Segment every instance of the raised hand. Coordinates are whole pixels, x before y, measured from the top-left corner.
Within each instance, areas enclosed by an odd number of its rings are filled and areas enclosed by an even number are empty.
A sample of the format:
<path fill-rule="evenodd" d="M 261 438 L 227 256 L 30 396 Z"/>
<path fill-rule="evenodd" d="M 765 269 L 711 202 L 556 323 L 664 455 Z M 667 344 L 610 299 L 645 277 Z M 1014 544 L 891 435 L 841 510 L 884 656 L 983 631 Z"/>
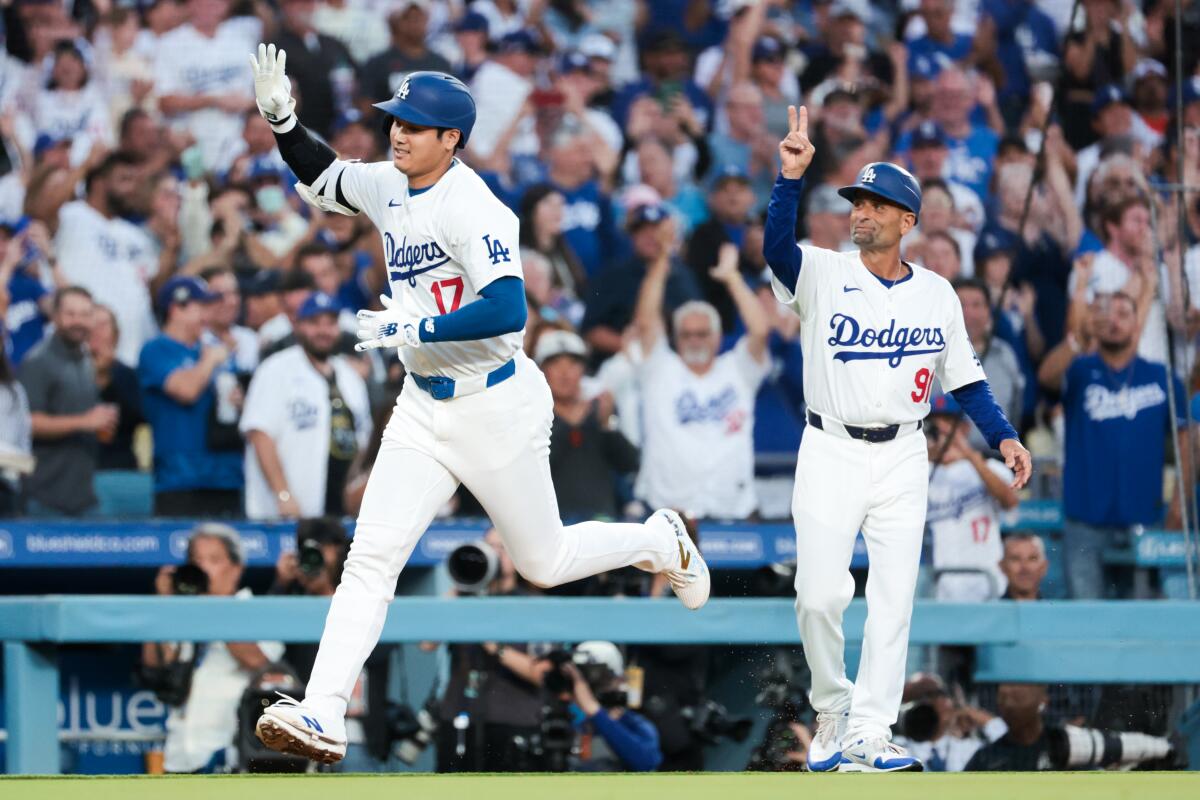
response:
<path fill-rule="evenodd" d="M 814 149 L 808 137 L 808 114 L 806 106 L 800 106 L 798 110 L 795 106 L 788 106 L 789 132 L 779 145 L 782 175 L 789 179 L 797 179 L 803 176 L 811 162 L 814 154 Z"/>
<path fill-rule="evenodd" d="M 286 52 L 281 49 L 277 50 L 275 45 L 259 43 L 257 57 L 252 54 L 250 60 L 254 78 L 256 102 L 260 113 L 268 122 L 276 124 L 283 122 L 294 113 L 295 102 L 291 95 L 290 82 L 286 76 Z"/>

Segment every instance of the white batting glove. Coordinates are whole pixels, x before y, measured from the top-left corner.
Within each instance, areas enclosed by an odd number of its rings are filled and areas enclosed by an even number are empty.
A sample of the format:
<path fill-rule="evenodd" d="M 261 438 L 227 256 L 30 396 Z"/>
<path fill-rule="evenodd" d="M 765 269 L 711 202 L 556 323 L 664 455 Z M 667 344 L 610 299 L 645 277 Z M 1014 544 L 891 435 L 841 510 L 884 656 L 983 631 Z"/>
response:
<path fill-rule="evenodd" d="M 256 103 L 261 115 L 274 126 L 286 122 L 294 115 L 295 101 L 292 97 L 290 82 L 285 73 L 286 61 L 286 52 L 281 49 L 277 50 L 275 45 L 259 43 L 257 57 L 252 54 L 250 60 L 254 77 Z"/>
<path fill-rule="evenodd" d="M 357 337 L 360 341 L 355 346 L 356 351 L 361 352 L 377 348 L 408 347 L 419 348 L 421 344 L 419 333 L 420 319 L 412 316 L 402 310 L 398 301 L 386 295 L 381 295 L 380 300 L 384 307 L 383 311 L 359 310 L 356 315 L 358 323 Z"/>

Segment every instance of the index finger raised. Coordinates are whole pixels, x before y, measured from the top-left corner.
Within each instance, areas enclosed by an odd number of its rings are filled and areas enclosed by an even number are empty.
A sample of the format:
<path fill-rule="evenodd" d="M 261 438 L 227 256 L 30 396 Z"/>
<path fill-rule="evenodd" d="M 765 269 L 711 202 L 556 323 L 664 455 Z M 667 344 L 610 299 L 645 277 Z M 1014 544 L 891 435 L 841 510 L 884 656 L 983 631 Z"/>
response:
<path fill-rule="evenodd" d="M 788 105 L 788 118 L 789 132 L 796 132 L 798 123 L 798 115 L 796 107 L 793 105 Z"/>

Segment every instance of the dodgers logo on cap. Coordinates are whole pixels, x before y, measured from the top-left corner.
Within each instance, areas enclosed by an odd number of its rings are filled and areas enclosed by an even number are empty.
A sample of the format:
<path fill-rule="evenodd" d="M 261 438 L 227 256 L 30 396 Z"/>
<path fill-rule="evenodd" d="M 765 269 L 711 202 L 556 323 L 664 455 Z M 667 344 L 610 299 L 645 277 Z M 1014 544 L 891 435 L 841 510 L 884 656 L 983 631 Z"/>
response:
<path fill-rule="evenodd" d="M 861 183 L 874 183 L 876 178 L 876 172 L 872 166 L 868 166 L 863 172 L 861 178 Z"/>
<path fill-rule="evenodd" d="M 410 84 L 410 80 L 406 78 L 399 89 L 396 96 L 400 99 L 405 99 L 408 97 Z"/>

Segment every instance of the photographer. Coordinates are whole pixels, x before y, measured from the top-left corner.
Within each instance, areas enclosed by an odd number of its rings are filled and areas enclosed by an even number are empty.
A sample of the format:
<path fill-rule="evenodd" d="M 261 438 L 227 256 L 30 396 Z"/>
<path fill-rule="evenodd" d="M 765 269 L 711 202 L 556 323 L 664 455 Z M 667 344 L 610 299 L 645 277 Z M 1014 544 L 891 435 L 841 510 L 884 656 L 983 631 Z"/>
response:
<path fill-rule="evenodd" d="M 166 722 L 167 733 L 164 751 L 164 770 L 173 773 L 210 773 L 235 762 L 228 752 L 236 742 L 238 705 L 253 674 L 281 656 L 284 647 L 279 642 L 238 643 L 210 642 L 169 644 L 149 642 L 142 645 L 143 679 L 171 709 Z M 187 562 L 179 567 L 164 566 L 156 576 L 155 587 L 159 596 L 192 595 L 250 597 L 250 589 L 238 589 L 244 567 L 242 547 L 237 532 L 226 524 L 204 523 L 196 527 L 187 544 Z"/>
<path fill-rule="evenodd" d="M 1154 766 L 1161 769 L 1179 768 L 1177 753 L 1168 739 L 1137 733 L 1117 733 L 1069 726 L 1047 726 L 1042 718 L 1047 704 L 1047 688 L 1042 684 L 1000 684 L 997 690 L 997 710 L 1009 729 L 1005 735 L 980 749 L 966 765 L 965 771 L 1043 771 L 1068 769 L 1123 768 L 1156 762 Z"/>
<path fill-rule="evenodd" d="M 439 723 L 436 739 L 438 772 L 478 771 L 495 772 L 532 771 L 539 767 L 531 745 L 539 733 L 542 707 L 541 679 L 551 664 L 530 654 L 533 644 L 488 644 L 449 644 L 449 673 L 436 713 Z M 496 530 L 492 528 L 481 542 L 470 545 L 470 558 L 458 558 L 465 547 L 452 554 L 447 565 L 456 584 L 455 595 L 517 596 L 535 592 L 520 580 Z M 474 561 L 481 571 L 469 576 L 460 562 Z M 432 643 L 424 643 L 424 650 L 437 646 Z"/>
<path fill-rule="evenodd" d="M 927 771 L 961 772 L 977 751 L 989 743 L 997 740 L 1008 731 L 1005 723 L 982 709 L 954 700 L 941 677 L 928 673 L 916 673 L 905 685 L 896 741 L 925 763 Z"/>
<path fill-rule="evenodd" d="M 612 642 L 588 641 L 575 646 L 572 663 L 563 664 L 563 671 L 571 681 L 571 691 L 560 696 L 573 702 L 579 739 L 575 757 L 571 763 L 572 771 L 607 772 L 622 771 L 654 771 L 663 760 L 657 729 L 646 718 L 627 707 L 628 699 L 624 686 L 624 662 L 620 651 Z"/>
<path fill-rule="evenodd" d="M 340 581 L 350 542 L 342 523 L 334 517 L 302 519 L 296 529 L 297 551 L 282 553 L 276 565 L 276 577 L 269 594 L 301 595 L 331 598 Z M 391 647 L 377 647 L 368 660 L 352 693 L 347 712 L 347 756 L 333 768 L 340 772 L 379 772 L 386 767 L 390 746 L 387 696 Z M 308 682 L 317 653 L 317 644 L 307 642 L 285 644 L 284 661 L 293 668 L 302 684 Z"/>

